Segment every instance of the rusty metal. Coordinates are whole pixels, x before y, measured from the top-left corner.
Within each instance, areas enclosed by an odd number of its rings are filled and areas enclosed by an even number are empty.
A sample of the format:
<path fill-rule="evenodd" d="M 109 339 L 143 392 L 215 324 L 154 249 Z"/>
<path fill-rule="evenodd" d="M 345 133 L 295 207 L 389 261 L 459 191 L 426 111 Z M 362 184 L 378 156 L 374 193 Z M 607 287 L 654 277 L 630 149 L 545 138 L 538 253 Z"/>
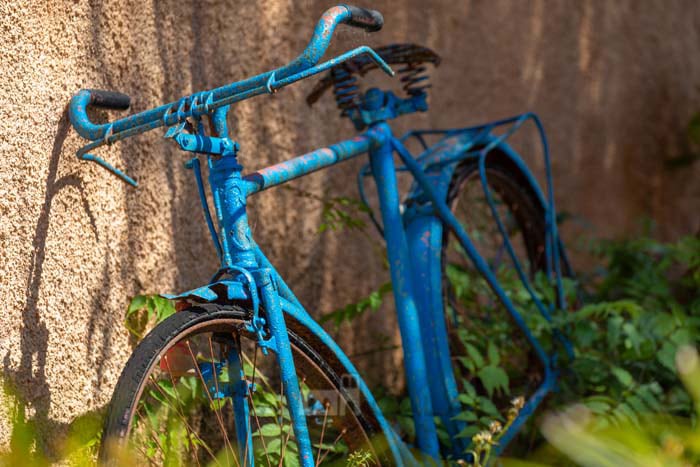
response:
<path fill-rule="evenodd" d="M 428 48 L 412 44 L 406 43 L 402 44 L 392 44 L 373 49 L 387 64 L 394 65 L 402 64 L 407 66 L 404 69 L 406 73 L 412 72 L 423 63 L 430 63 L 434 66 L 439 66 L 441 59 L 438 54 Z M 338 68 L 344 71 L 338 75 L 344 79 L 348 74 L 363 76 L 370 71 L 377 69 L 376 65 L 364 57 L 357 57 L 333 68 L 330 73 L 318 82 L 306 99 L 308 106 L 313 105 L 327 90 L 336 85 L 338 80 L 334 74 Z M 405 89 L 409 96 L 415 95 L 414 86 L 416 82 L 414 78 L 410 78 L 409 89 Z M 423 69 L 420 73 L 427 71 Z"/>

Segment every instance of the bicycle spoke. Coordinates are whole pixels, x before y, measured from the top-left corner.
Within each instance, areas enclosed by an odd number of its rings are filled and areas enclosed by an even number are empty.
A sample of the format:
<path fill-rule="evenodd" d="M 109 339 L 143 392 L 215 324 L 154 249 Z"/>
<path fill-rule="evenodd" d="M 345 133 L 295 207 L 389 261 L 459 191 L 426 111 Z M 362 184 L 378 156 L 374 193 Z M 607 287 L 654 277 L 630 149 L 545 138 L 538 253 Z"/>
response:
<path fill-rule="evenodd" d="M 284 408 L 282 404 L 283 396 L 283 383 L 281 380 L 280 383 L 279 399 L 278 401 L 280 414 L 278 418 L 279 420 L 280 435 L 280 440 L 282 439 L 283 433 Z M 282 461 L 284 454 L 284 447 L 285 447 L 284 443 L 280 443 L 280 462 Z"/>
<path fill-rule="evenodd" d="M 163 454 L 164 455 L 166 455 L 166 451 L 165 451 L 157 437 L 152 433 L 154 432 L 149 431 L 149 434 L 155 442 Z M 138 406 L 136 409 L 137 414 L 139 414 L 139 416 L 143 417 L 143 413 L 139 413 L 140 408 Z"/>
<path fill-rule="evenodd" d="M 327 418 L 330 406 L 330 402 L 324 402 L 324 417 L 322 426 L 317 454 L 316 466 L 320 466 L 320 458 L 323 441 L 327 420 Z"/>
<path fill-rule="evenodd" d="M 195 434 L 194 431 L 187 421 L 186 417 L 182 411 L 178 410 L 177 412 L 184 424 L 187 430 L 192 432 L 202 444 L 205 449 L 210 455 L 218 464 L 218 461 L 215 455 L 207 445 L 202 438 Z M 154 375 L 150 376 L 159 392 L 166 399 L 168 396 L 158 385 Z M 169 366 L 168 362 L 166 360 L 166 366 Z M 177 391 L 174 392 L 177 394 Z"/>
<path fill-rule="evenodd" d="M 134 412 L 129 422 L 130 429 L 127 435 L 138 451 L 138 456 L 145 457 L 144 465 L 183 464 L 197 467 L 230 465 L 240 467 L 264 466 L 271 467 L 288 465 L 297 461 L 300 454 L 294 423 L 286 396 L 287 387 L 282 377 L 276 353 L 264 358 L 254 335 L 242 332 L 241 320 L 232 319 L 227 331 L 218 319 L 209 326 L 200 326 L 191 333 L 174 338 L 147 361 L 153 362 L 141 380 L 137 394 L 138 413 Z M 356 418 L 338 419 L 338 430 L 334 425 L 332 396 L 325 397 L 325 392 L 333 388 L 334 374 L 323 371 L 328 366 L 318 366 L 317 354 L 299 352 L 299 347 L 294 347 L 294 356 L 304 409 L 300 416 L 313 421 L 308 430 L 313 451 L 311 462 L 317 465 L 339 460 L 349 444 L 351 452 L 358 444 L 352 440 L 337 441 L 363 429 Z M 317 389 L 324 397 L 314 397 Z M 335 447 L 328 442 L 335 437 Z M 346 429 L 336 438 L 342 427 Z M 247 431 L 246 436 L 239 430 Z"/>
<path fill-rule="evenodd" d="M 223 399 L 219 399 L 220 395 L 217 373 L 211 338 L 210 333 L 207 337 L 208 342 L 210 351 L 212 374 L 214 381 L 217 398 L 217 402 L 214 406 L 214 411 L 217 412 L 218 410 L 218 418 L 223 421 L 222 408 L 225 403 L 226 402 L 220 403 Z M 226 450 L 226 464 L 229 465 L 229 452 L 230 451 Z M 209 393 L 209 388 L 205 386 L 205 390 Z"/>
<path fill-rule="evenodd" d="M 240 363 L 243 380 L 246 380 L 245 370 L 243 356 L 241 348 L 240 335 L 238 334 L 232 334 L 235 343 L 238 356 L 238 360 Z M 243 457 L 244 461 L 244 467 L 247 467 L 249 450 L 252 446 L 252 433 L 247 433 L 246 440 L 246 446 Z M 259 428 L 259 422 L 255 413 L 255 405 L 252 401 L 250 386 L 246 385 L 246 399 L 250 401 L 250 406 L 252 409 Z M 256 342 L 255 351 L 257 354 L 257 344 Z M 251 384 L 254 384 L 254 378 L 253 376 Z M 248 426 L 250 420 L 250 416 L 248 416 Z M 253 375 L 255 372 L 255 367 L 253 370 Z"/>
<path fill-rule="evenodd" d="M 192 351 L 189 341 L 187 341 L 186 345 L 190 354 L 192 358 L 195 363 L 195 368 L 198 375 L 201 381 L 210 404 L 210 406 L 214 406 L 212 398 L 206 383 L 199 367 L 196 363 L 196 359 Z M 227 431 L 224 426 L 223 421 L 218 411 L 214 410 L 214 412 L 222 432 L 226 446 L 233 452 L 233 449 L 227 434 Z M 236 464 L 240 467 L 240 464 L 234 455 L 234 460 L 236 460 Z"/>
<path fill-rule="evenodd" d="M 256 423 L 260 438 L 263 446 L 263 450 L 268 464 L 268 467 L 272 467 L 266 443 L 265 438 L 261 432 L 262 428 L 252 396 L 253 395 L 248 391 L 248 397 Z M 257 342 L 255 345 L 253 361 L 252 384 L 255 385 L 255 381 L 257 366 L 257 361 L 258 347 Z M 240 351 L 240 345 L 239 347 L 239 353 Z"/>
<path fill-rule="evenodd" d="M 168 359 L 166 354 L 163 358 L 165 362 L 171 382 L 174 388 L 176 385 L 174 377 L 172 373 Z M 195 434 L 194 433 L 186 419 L 183 413 L 179 412 L 183 419 L 183 422 L 188 432 L 188 438 L 190 438 L 190 442 L 192 443 L 191 437 Z M 192 450 L 196 461 L 197 465 L 200 465 L 199 458 L 198 459 L 197 449 L 193 446 Z M 180 399 L 179 392 L 175 389 L 175 395 L 179 404 L 184 405 Z"/>
<path fill-rule="evenodd" d="M 281 451 L 280 461 L 279 462 L 278 467 L 282 467 L 283 464 L 285 451 L 291 435 L 291 433 L 293 430 L 291 426 L 290 427 L 290 428 L 286 434 L 284 443 L 282 444 Z"/>
<path fill-rule="evenodd" d="M 331 445 L 335 445 L 347 431 L 348 430 L 344 427 L 341 431 L 340 433 L 335 439 Z M 319 464 L 323 462 L 327 456 L 330 451 L 330 449 L 326 449 L 326 451 L 321 459 L 320 458 Z"/>

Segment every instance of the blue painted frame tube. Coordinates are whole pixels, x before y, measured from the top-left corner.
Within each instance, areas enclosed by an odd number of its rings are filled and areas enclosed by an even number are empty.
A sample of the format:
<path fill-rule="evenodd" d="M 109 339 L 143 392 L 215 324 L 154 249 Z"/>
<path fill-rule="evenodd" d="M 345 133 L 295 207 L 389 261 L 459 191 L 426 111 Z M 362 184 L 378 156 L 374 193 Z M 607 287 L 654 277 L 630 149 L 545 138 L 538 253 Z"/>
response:
<path fill-rule="evenodd" d="M 368 405 L 373 412 L 387 441 L 388 447 L 397 465 L 418 465 L 414 457 L 395 433 L 385 418 L 368 387 L 353 364 L 336 342 L 311 316 L 301 304 L 290 288 L 279 274 L 260 248 L 256 246 L 256 258 L 260 266 L 270 270 L 270 273 L 276 284 L 282 310 L 288 315 L 300 322 L 327 347 L 343 366 L 349 374 L 353 376 L 358 383 L 358 387 Z"/>
<path fill-rule="evenodd" d="M 233 386 L 232 403 L 234 411 L 234 418 L 239 455 L 241 459 L 244 459 L 244 467 L 250 466 L 254 466 L 254 456 L 251 425 L 250 422 L 250 413 L 248 401 L 249 388 L 244 373 L 243 365 L 240 359 L 238 343 L 230 349 L 227 358 L 229 380 Z"/>
<path fill-rule="evenodd" d="M 277 349 L 277 357 L 280 370 L 280 375 L 287 403 L 303 467 L 314 467 L 314 459 L 307 424 L 303 400 L 295 368 L 292 351 L 280 301 L 272 275 L 267 268 L 256 271 L 256 280 L 262 292 L 262 299 L 271 334 L 275 341 Z"/>
<path fill-rule="evenodd" d="M 401 218 L 399 194 L 391 144 L 392 134 L 389 126 L 382 122 L 372 127 L 371 131 L 380 138 L 381 144 L 370 150 L 370 160 L 372 171 L 377 187 L 394 295 L 404 355 L 404 364 L 408 389 L 415 425 L 418 448 L 425 454 L 438 461 L 440 454 L 436 427 L 433 418 L 433 411 L 421 335 L 420 321 L 413 295 L 411 265 L 406 236 Z"/>
<path fill-rule="evenodd" d="M 463 410 L 457 397 L 459 393 L 450 359 L 449 342 L 445 319 L 442 313 L 444 307 L 442 293 L 442 238 L 443 230 L 441 221 L 433 215 L 422 215 L 410 220 L 406 227 L 406 232 L 411 261 L 414 292 L 420 323 L 424 354 L 430 385 L 430 392 L 434 414 L 440 417 L 452 441 L 452 453 L 457 458 L 464 455 L 469 439 L 456 437 L 465 426 L 465 422 L 452 420 Z"/>
<path fill-rule="evenodd" d="M 319 149 L 246 175 L 242 178 L 246 184 L 246 195 L 249 196 L 256 193 L 292 180 L 352 158 L 367 152 L 373 144 L 373 139 L 366 135 L 361 135 L 352 139 L 339 142 L 328 147 Z"/>

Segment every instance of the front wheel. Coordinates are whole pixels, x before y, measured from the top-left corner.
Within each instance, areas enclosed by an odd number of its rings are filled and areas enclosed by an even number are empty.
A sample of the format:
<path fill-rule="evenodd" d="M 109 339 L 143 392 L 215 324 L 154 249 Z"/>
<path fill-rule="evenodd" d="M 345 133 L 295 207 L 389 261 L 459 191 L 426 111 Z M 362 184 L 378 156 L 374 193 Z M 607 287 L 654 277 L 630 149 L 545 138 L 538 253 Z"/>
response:
<path fill-rule="evenodd" d="M 176 313 L 155 327 L 136 348 L 123 371 L 115 389 L 106 421 L 100 455 L 101 460 L 110 462 L 125 458 L 138 459 L 138 464 L 159 465 L 300 465 L 297 446 L 285 400 L 276 356 L 271 350 L 266 356 L 258 345 L 255 335 L 245 329 L 252 313 L 238 306 L 204 305 Z M 357 383 L 318 341 L 296 321 L 287 317 L 288 330 L 296 369 L 304 400 L 305 412 L 315 465 L 341 463 L 349 455 L 362 456 L 379 466 L 380 456 L 378 424 L 361 399 Z"/>

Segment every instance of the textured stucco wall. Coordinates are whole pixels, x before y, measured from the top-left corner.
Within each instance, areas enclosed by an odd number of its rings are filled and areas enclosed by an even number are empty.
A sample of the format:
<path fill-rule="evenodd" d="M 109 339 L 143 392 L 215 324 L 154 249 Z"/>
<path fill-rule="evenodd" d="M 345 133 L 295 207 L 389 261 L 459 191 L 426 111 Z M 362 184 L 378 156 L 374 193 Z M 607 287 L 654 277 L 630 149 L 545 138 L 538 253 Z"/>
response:
<path fill-rule="evenodd" d="M 65 110 L 70 95 L 82 87 L 113 89 L 131 94 L 134 110 L 142 110 L 191 92 L 224 84 L 284 64 L 303 48 L 317 18 L 331 2 L 239 1 L 4 1 L 0 3 L 2 47 L 0 54 L 0 304 L 0 353 L 4 375 L 12 379 L 48 431 L 59 430 L 76 415 L 105 404 L 130 348 L 121 322 L 126 303 L 135 293 L 178 290 L 203 283 L 215 268 L 215 257 L 199 214 L 195 189 L 181 163 L 186 159 L 156 133 L 102 150 L 101 154 L 140 179 L 140 189 L 130 188 L 94 165 L 79 163 L 73 155 L 81 142 L 68 125 Z M 373 36 L 340 27 L 332 50 L 338 52 L 357 45 L 409 41 L 432 47 L 445 58 L 433 77 L 432 114 L 406 118 L 398 127 L 466 125 L 534 109 L 541 114 L 549 131 L 559 207 L 582 217 L 588 224 L 584 234 L 615 235 L 633 232 L 641 215 L 656 219 L 665 238 L 699 230 L 699 165 L 673 172 L 664 169 L 664 159 L 684 152 L 682 129 L 693 112 L 700 109 L 700 11 L 695 1 L 433 1 L 407 0 L 372 4 L 385 13 L 386 29 Z M 311 310 L 318 313 L 362 296 L 387 277 L 377 258 L 362 252 L 371 245 L 361 234 L 316 232 L 321 216 L 319 203 L 279 189 L 251 201 L 251 220 L 256 236 Z M 352 135 L 350 123 L 340 122 L 330 96 L 308 113 L 303 98 L 313 85 L 310 80 L 272 96 L 259 97 L 236 106 L 229 121 L 242 147 L 242 160 L 252 169 Z M 377 329 L 397 342 L 389 308 L 366 319 L 340 338 L 350 354 L 378 345 Z M 296 183 L 297 187 L 323 196 L 354 195 L 354 161 Z M 400 356 L 358 358 L 359 365 L 383 369 L 384 383 L 393 380 Z M 526 159 L 539 168 L 534 137 L 523 138 Z M 580 227 L 571 226 L 570 237 L 580 237 Z"/>

